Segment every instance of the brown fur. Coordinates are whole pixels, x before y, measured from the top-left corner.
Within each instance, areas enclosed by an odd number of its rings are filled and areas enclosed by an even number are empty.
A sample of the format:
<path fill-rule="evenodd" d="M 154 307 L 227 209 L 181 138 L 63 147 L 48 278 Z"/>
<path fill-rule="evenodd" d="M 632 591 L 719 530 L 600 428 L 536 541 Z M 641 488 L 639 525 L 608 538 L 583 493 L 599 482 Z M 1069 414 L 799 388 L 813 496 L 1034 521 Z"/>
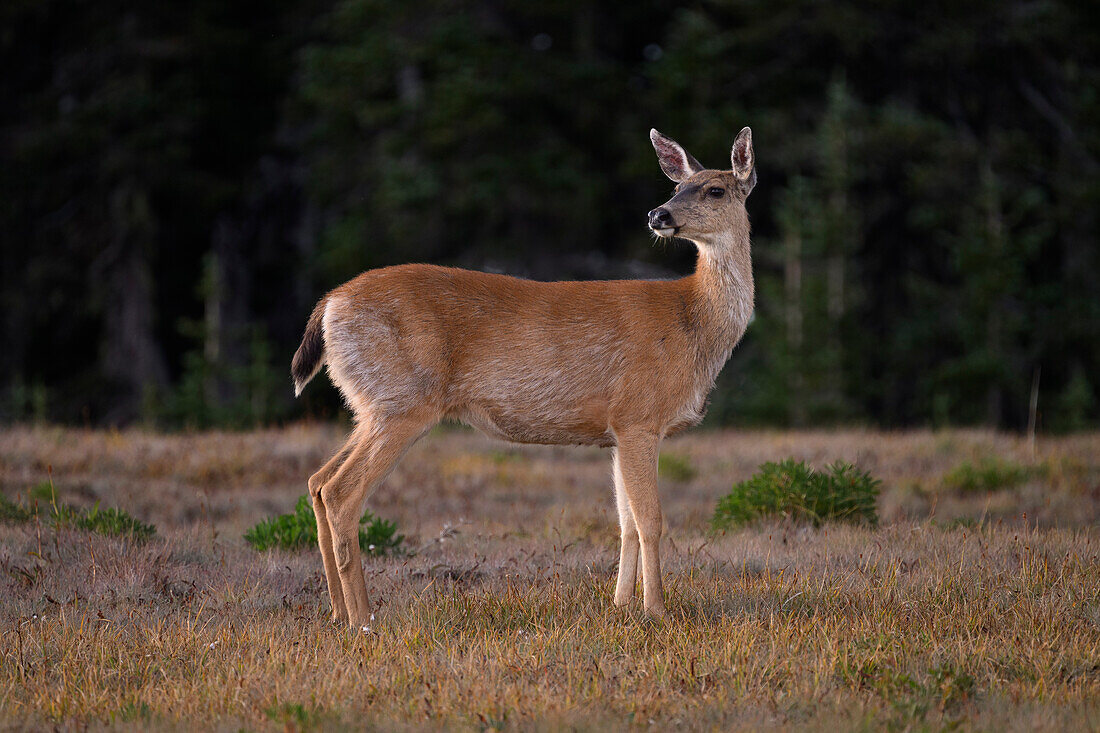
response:
<path fill-rule="evenodd" d="M 364 625 L 369 612 L 357 541 L 357 519 L 365 499 L 418 437 L 444 418 L 464 421 L 492 435 L 517 442 L 614 446 L 614 474 L 622 531 L 622 547 L 616 603 L 627 603 L 633 595 L 639 551 L 647 612 L 663 614 L 659 554 L 661 512 L 655 479 L 660 439 L 702 419 L 707 393 L 748 323 L 753 297 L 748 221 L 744 205 L 754 171 L 737 170 L 739 143 L 751 167 L 751 138 L 745 129 L 734 144 L 734 172 L 706 171 L 677 144 L 655 132 L 654 144 L 666 173 L 681 176 L 676 194 L 664 207 L 681 236 L 695 242 L 700 252 L 694 274 L 675 281 L 534 282 L 505 276 L 426 265 L 405 265 L 366 272 L 327 294 L 313 313 L 292 369 L 298 391 L 324 361 L 358 423 L 346 445 L 309 482 L 335 620 Z M 323 352 L 316 348 L 323 333 Z"/>

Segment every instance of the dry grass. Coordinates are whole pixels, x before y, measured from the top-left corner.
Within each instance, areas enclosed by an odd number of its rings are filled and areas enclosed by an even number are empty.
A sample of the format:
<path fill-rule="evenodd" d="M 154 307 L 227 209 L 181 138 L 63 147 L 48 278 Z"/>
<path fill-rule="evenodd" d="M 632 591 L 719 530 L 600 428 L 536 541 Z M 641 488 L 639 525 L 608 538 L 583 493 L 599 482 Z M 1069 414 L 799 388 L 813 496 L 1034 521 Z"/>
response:
<path fill-rule="evenodd" d="M 320 560 L 315 552 L 256 554 L 239 535 L 261 517 L 290 508 L 309 474 L 341 441 L 334 427 L 299 427 L 247 434 L 164 435 L 21 429 L 0 432 L 0 490 L 12 498 L 44 478 L 48 464 L 66 502 L 121 506 L 158 526 L 159 537 L 144 545 L 44 525 L 0 526 L 0 726 L 328 729 L 717 727 L 914 728 L 1096 729 L 1100 722 L 1100 435 L 1042 441 L 1036 459 L 1014 438 L 984 433 L 697 433 L 673 441 L 669 449 L 692 465 L 692 478 L 662 484 L 669 532 L 665 550 L 670 619 L 658 623 L 611 607 L 617 539 L 606 454 L 598 450 L 506 447 L 464 431 L 439 432 L 420 442 L 369 504 L 373 512 L 395 520 L 420 551 L 412 557 L 369 560 L 368 585 L 378 606 L 374 633 L 357 635 L 328 626 Z M 705 530 L 716 499 L 762 462 L 791 456 L 820 465 L 840 458 L 857 463 L 884 480 L 880 529 L 832 526 L 817 530 L 771 523 L 710 538 Z M 942 478 L 957 464 L 990 455 L 1029 466 L 1028 480 L 1016 488 L 978 494 L 947 489 Z"/>

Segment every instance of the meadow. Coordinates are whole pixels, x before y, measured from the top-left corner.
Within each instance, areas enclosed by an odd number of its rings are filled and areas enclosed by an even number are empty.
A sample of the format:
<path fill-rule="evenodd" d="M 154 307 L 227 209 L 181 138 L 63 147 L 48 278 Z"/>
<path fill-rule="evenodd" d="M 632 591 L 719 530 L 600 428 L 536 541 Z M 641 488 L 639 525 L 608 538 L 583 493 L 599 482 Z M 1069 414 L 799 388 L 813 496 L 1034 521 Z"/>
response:
<path fill-rule="evenodd" d="M 58 500 L 82 510 L 116 506 L 157 528 L 150 539 L 104 536 L 78 526 L 39 520 L 0 522 L 0 728 L 290 730 L 551 729 L 700 729 L 1083 730 L 1100 728 L 1100 434 L 1041 438 L 1033 449 L 1018 437 L 988 432 L 698 431 L 665 442 L 661 486 L 667 529 L 663 553 L 669 616 L 660 622 L 611 605 L 619 539 L 606 450 L 511 446 L 459 429 L 439 429 L 417 444 L 367 504 L 371 512 L 395 523 L 405 538 L 401 552 L 363 560 L 376 616 L 368 634 L 332 627 L 317 550 L 256 552 L 241 537 L 260 519 L 291 511 L 309 476 L 341 442 L 343 430 L 332 425 L 298 425 L 274 431 L 169 434 L 21 427 L 0 430 L 0 493 L 16 502 L 42 501 L 42 484 L 51 480 Z M 882 479 L 878 527 L 826 522 L 819 527 L 776 518 L 714 532 L 709 525 L 718 500 L 765 462 L 793 457 L 819 467 L 843 459 Z"/>

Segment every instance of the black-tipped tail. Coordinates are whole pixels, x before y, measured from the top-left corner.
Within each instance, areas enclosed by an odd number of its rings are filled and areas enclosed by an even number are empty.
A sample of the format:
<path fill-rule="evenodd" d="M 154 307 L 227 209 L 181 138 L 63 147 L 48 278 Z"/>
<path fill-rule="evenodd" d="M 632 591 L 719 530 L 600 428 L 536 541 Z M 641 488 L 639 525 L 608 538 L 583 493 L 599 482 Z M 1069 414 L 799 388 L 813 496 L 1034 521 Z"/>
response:
<path fill-rule="evenodd" d="M 292 360 L 291 373 L 294 383 L 296 397 L 300 395 L 305 386 L 317 372 L 323 363 L 324 350 L 323 329 L 323 321 L 326 303 L 326 299 L 322 298 L 315 307 L 307 323 L 302 341 Z"/>

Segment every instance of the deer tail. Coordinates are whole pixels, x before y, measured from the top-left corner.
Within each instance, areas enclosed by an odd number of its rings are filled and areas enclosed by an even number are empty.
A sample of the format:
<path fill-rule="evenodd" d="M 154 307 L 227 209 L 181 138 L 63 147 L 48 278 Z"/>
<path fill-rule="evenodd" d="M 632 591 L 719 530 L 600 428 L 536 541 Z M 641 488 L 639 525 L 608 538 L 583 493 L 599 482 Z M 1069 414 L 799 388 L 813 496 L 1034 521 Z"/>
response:
<path fill-rule="evenodd" d="M 324 362 L 324 345 L 323 322 L 327 298 L 321 299 L 315 307 L 307 323 L 301 343 L 292 360 L 291 373 L 295 388 L 295 397 L 299 396 L 306 385 L 316 374 Z"/>

